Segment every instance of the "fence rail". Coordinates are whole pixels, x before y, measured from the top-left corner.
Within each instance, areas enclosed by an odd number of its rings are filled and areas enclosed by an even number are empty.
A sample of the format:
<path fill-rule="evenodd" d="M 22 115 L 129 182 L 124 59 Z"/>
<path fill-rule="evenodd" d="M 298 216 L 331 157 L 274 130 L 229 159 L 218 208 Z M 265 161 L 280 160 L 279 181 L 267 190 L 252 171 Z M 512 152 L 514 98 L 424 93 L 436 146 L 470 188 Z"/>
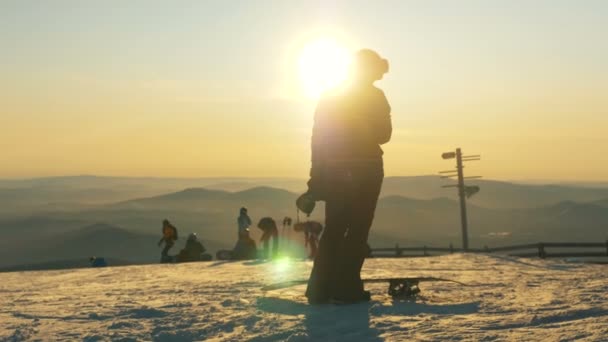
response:
<path fill-rule="evenodd" d="M 605 242 L 542 242 L 531 244 L 526 244 L 488 248 L 487 246 L 480 249 L 469 248 L 466 252 L 473 253 L 494 253 L 505 252 L 509 255 L 523 257 L 533 257 L 537 256 L 541 258 L 562 257 L 604 257 L 608 256 L 608 240 Z M 417 257 L 460 252 L 465 251 L 461 248 L 455 248 L 451 245 L 448 247 L 431 247 L 427 246 L 419 247 L 400 247 L 398 244 L 394 247 L 380 248 L 371 248 L 371 256 L 376 258 L 389 257 Z M 604 251 L 593 251 L 585 252 L 577 251 L 567 252 L 561 251 L 547 252 L 547 248 L 553 248 L 604 249 Z M 510 253 L 508 252 L 525 251 L 536 250 L 533 252 L 524 252 Z"/>

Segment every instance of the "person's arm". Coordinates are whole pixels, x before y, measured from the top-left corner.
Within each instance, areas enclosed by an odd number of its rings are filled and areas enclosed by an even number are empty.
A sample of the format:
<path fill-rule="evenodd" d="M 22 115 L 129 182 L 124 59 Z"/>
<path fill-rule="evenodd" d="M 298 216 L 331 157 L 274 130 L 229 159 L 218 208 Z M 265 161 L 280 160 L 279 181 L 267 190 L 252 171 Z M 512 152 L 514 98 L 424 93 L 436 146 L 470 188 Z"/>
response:
<path fill-rule="evenodd" d="M 325 112 L 324 114 L 325 108 L 324 100 L 322 97 L 319 101 L 315 110 L 313 126 L 311 140 L 311 177 L 314 169 L 318 169 L 317 167 L 322 163 L 323 149 L 325 145 L 324 133 L 325 127 L 324 120 Z"/>
<path fill-rule="evenodd" d="M 162 237 L 159 241 L 157 245 L 160 246 L 162 243 L 164 239 L 164 237 Z"/>
<path fill-rule="evenodd" d="M 319 102 L 315 111 L 311 140 L 311 164 L 308 184 L 308 193 L 316 200 L 323 200 L 324 176 L 324 171 L 326 160 L 326 155 L 325 150 L 327 147 L 326 134 L 327 136 L 327 117 L 327 101 L 322 98 Z"/>
<path fill-rule="evenodd" d="M 392 126 L 390 112 L 391 114 L 391 108 L 385 95 L 382 90 L 378 90 L 379 94 L 375 100 L 374 108 L 375 114 L 373 117 L 372 127 L 373 129 L 376 142 L 380 145 L 384 144 L 390 141 L 392 133 Z"/>

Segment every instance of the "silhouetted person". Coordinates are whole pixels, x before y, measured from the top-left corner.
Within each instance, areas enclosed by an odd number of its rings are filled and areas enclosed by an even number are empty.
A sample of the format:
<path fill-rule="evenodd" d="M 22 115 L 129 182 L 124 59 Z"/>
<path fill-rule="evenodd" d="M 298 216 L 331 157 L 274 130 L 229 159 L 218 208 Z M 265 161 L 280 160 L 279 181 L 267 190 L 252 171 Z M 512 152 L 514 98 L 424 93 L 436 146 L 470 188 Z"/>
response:
<path fill-rule="evenodd" d="M 201 257 L 205 250 L 205 249 L 201 242 L 200 242 L 196 233 L 191 233 L 188 237 L 185 247 L 181 250 L 178 256 L 178 261 L 180 262 L 201 261 Z"/>
<path fill-rule="evenodd" d="M 272 218 L 268 217 L 264 217 L 259 221 L 258 226 L 263 232 L 260 242 L 264 244 L 264 259 L 275 258 L 278 254 L 278 229 L 276 223 Z M 269 248 L 269 242 L 271 238 L 273 240 L 272 255 Z"/>
<path fill-rule="evenodd" d="M 239 238 L 232 252 L 231 259 L 236 260 L 240 260 L 255 259 L 257 256 L 257 250 L 255 241 L 250 237 L 249 231 L 248 227 L 240 233 Z"/>
<path fill-rule="evenodd" d="M 357 52 L 354 58 L 349 83 L 322 96 L 316 109 L 312 137 L 311 170 L 307 195 L 314 200 L 325 200 L 325 230 L 321 238 L 306 292 L 310 304 L 332 301 L 347 303 L 369 300 L 369 292 L 364 290 L 360 275 L 360 271 L 367 253 L 367 241 L 384 175 L 381 145 L 390 140 L 392 129 L 389 104 L 382 90 L 374 86 L 374 82 L 381 79 L 388 70 L 388 62 L 373 51 L 365 49 Z"/>
<path fill-rule="evenodd" d="M 165 245 L 161 253 L 161 262 L 170 262 L 171 258 L 168 254 L 168 252 L 173 246 L 178 237 L 176 227 L 171 224 L 166 218 L 162 224 L 162 231 L 163 237 L 159 240 L 158 245 L 159 247 L 164 241 Z"/>
<path fill-rule="evenodd" d="M 251 226 L 252 222 L 248 214 L 247 208 L 243 207 L 240 210 L 238 219 L 237 220 L 238 227 L 237 238 L 240 238 L 241 234 L 247 229 Z"/>

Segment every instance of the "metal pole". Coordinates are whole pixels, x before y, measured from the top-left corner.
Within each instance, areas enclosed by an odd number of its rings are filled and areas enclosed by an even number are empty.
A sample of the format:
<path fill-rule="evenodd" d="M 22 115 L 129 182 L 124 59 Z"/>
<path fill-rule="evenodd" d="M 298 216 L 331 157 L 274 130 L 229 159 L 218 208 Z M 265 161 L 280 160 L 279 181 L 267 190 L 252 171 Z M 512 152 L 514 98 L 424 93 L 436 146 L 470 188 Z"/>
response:
<path fill-rule="evenodd" d="M 462 236 L 463 243 L 462 244 L 464 251 L 468 251 L 468 228 L 466 206 L 466 201 L 464 180 L 463 169 L 462 156 L 461 149 L 457 147 L 456 152 L 457 165 L 458 177 L 458 185 L 460 204 L 461 214 Z"/>

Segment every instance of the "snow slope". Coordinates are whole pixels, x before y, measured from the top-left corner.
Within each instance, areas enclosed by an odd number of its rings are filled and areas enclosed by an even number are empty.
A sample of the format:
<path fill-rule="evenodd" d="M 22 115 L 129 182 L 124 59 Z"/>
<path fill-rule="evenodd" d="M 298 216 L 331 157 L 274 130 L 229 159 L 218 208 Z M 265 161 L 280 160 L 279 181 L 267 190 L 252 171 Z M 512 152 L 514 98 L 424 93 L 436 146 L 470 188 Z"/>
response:
<path fill-rule="evenodd" d="M 608 341 L 608 269 L 606 265 L 576 264 L 553 260 L 521 259 L 493 256 L 459 254 L 437 257 L 406 259 L 367 259 L 363 272 L 366 277 L 409 276 L 440 276 L 466 282 L 472 286 L 465 287 L 452 283 L 422 283 L 422 297 L 414 301 L 394 301 L 386 295 L 384 285 L 367 286 L 373 291 L 372 302 L 346 306 L 306 306 L 302 286 L 263 294 L 259 287 L 273 282 L 306 277 L 312 264 L 303 261 L 247 262 L 216 262 L 173 265 L 132 266 L 95 269 L 6 273 L 0 275 L 0 341 L 32 340 L 137 341 L 141 340 L 174 341 L 206 340 L 211 341 L 301 341 L 460 340 L 483 341 L 505 340 L 522 341 L 538 340 L 549 341 L 569 340 Z"/>

